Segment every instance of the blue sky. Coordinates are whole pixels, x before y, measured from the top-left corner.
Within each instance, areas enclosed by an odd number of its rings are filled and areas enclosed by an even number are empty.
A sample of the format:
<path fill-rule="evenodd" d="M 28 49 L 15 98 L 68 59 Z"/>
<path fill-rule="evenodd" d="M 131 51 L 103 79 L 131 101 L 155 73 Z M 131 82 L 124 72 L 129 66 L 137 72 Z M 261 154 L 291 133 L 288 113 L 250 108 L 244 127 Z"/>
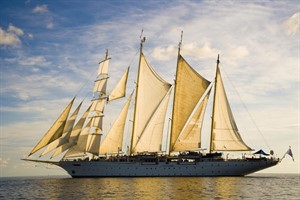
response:
<path fill-rule="evenodd" d="M 209 79 L 213 78 L 217 54 L 221 54 L 221 71 L 230 78 L 224 80 L 225 87 L 230 87 L 232 83 L 254 119 L 255 124 L 250 120 L 238 97 L 234 96 L 234 90 L 229 90 L 228 95 L 233 104 L 233 110 L 242 135 L 247 144 L 256 149 L 264 148 L 268 152 L 268 145 L 280 158 L 291 145 L 294 153 L 295 163 L 288 156 L 279 165 L 263 172 L 299 173 L 299 60 L 299 34 L 300 6 L 298 1 L 182 1 L 178 0 L 170 1 L 155 0 L 149 1 L 123 1 L 119 0 L 105 1 L 50 1 L 18 0 L 8 1 L 0 0 L 0 87 L 0 123 L 1 153 L 0 158 L 1 176 L 41 175 L 46 174 L 66 174 L 62 171 L 51 166 L 39 165 L 21 161 L 30 151 L 52 124 L 58 115 L 71 99 L 77 94 L 79 101 L 83 98 L 90 99 L 93 79 L 97 68 L 97 63 L 105 56 L 105 49 L 109 49 L 112 58 L 110 71 L 111 77 L 109 81 L 114 85 L 127 66 L 131 65 L 131 75 L 128 92 L 133 88 L 137 66 L 140 33 L 142 28 L 147 39 L 144 48 L 144 53 L 157 72 L 169 82 L 173 82 L 176 66 L 177 47 L 181 30 L 184 30 L 182 54 L 195 69 Z M 267 143 L 265 143 L 255 125 L 256 123 Z"/>

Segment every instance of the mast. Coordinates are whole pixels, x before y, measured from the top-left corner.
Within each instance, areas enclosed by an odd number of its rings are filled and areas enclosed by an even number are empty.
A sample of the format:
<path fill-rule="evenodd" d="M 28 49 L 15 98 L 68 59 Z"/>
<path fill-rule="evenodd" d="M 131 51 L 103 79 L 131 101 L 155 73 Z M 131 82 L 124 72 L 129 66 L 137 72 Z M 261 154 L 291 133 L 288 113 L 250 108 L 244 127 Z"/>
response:
<path fill-rule="evenodd" d="M 172 113 L 171 126 L 171 130 L 169 140 L 169 147 L 168 154 L 170 155 L 172 149 L 171 144 L 171 138 L 173 137 L 171 137 L 173 130 L 174 125 L 173 124 L 174 109 L 175 105 L 176 91 L 176 82 L 178 71 L 179 60 L 181 47 L 182 43 L 183 33 L 183 31 L 181 31 L 181 36 L 180 41 L 178 47 L 177 65 L 176 70 L 176 76 L 174 82 L 174 93 L 173 104 Z"/>
<path fill-rule="evenodd" d="M 215 84 L 214 93 L 213 106 L 212 115 L 211 130 L 210 140 L 210 144 L 209 153 L 211 153 L 212 149 L 213 133 L 214 121 L 215 105 L 216 94 L 217 80 L 217 75 L 219 68 L 219 62 L 220 64 L 219 57 L 219 53 L 218 56 L 217 61 L 216 72 L 215 77 L 215 81 L 214 86 Z"/>
<path fill-rule="evenodd" d="M 142 37 L 143 31 L 142 29 L 140 37 L 141 40 L 140 43 L 140 55 L 139 59 L 138 72 L 136 86 L 136 92 L 134 108 L 134 114 L 133 125 L 131 138 L 131 142 L 129 154 L 130 155 L 132 154 L 133 144 L 133 140 L 135 127 L 136 113 L 137 100 L 138 94 L 138 87 L 140 72 L 141 59 L 142 53 L 143 44 L 146 40 L 146 37 Z"/>

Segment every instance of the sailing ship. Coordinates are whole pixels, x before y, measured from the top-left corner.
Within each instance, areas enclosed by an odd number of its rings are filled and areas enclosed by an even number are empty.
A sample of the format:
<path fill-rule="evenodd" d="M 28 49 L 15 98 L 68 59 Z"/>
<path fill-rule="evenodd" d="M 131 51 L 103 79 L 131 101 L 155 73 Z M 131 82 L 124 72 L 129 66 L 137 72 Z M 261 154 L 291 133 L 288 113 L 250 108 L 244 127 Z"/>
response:
<path fill-rule="evenodd" d="M 77 107 L 73 113 L 69 115 L 75 99 L 74 97 L 55 122 L 33 149 L 25 160 L 54 164 L 62 168 L 73 177 L 148 177 L 161 176 L 165 177 L 182 176 L 242 176 L 276 165 L 281 160 L 273 156 L 273 151 L 265 156 L 246 156 L 246 154 L 239 158 L 229 158 L 224 156 L 225 152 L 235 151 L 248 152 L 254 151 L 243 140 L 237 127 L 225 90 L 221 75 L 219 55 L 217 61 L 215 79 L 210 82 L 189 65 L 181 54 L 182 34 L 178 48 L 177 65 L 175 82 L 173 85 L 164 80 L 151 66 L 143 53 L 143 45 L 146 37 L 141 38 L 137 80 L 135 87 L 135 92 L 131 93 L 109 131 L 104 133 L 103 125 L 105 125 L 104 110 L 107 103 L 125 97 L 129 68 L 125 72 L 112 92 L 108 94 L 106 89 L 108 82 L 108 71 L 110 59 L 107 52 L 104 60 L 100 62 L 93 90 L 94 97 L 90 105 L 77 122 L 76 120 L 82 101 Z M 201 139 L 203 120 L 208 101 L 213 89 L 213 101 L 211 122 L 210 145 L 208 152 L 201 148 Z M 124 137 L 125 133 L 125 125 L 128 122 L 132 123 L 132 130 L 129 145 L 122 144 L 129 139 Z M 168 106 L 173 104 L 170 121 L 172 130 L 165 130 Z M 131 100 L 135 98 L 133 119 L 127 119 L 128 112 Z M 30 155 L 39 153 L 41 158 L 52 153 L 51 157 L 47 160 L 39 159 L 32 159 Z M 163 138 L 167 138 L 166 150 L 162 149 Z M 60 160 L 54 161 L 55 156 L 63 155 Z M 173 103 L 169 101 L 173 93 Z M 126 150 L 122 149 L 123 146 L 129 146 Z"/>

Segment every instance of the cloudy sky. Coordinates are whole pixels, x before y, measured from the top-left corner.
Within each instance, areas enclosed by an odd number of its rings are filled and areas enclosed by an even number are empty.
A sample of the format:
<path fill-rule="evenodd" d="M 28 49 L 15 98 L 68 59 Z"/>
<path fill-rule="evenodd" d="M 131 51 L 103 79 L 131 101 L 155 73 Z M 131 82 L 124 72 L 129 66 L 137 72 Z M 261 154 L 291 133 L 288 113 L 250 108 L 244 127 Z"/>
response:
<path fill-rule="evenodd" d="M 220 54 L 221 65 L 225 86 L 228 90 L 228 94 L 237 123 L 245 142 L 254 149 L 274 150 L 277 157 L 282 157 L 290 145 L 294 154 L 295 162 L 288 156 L 279 165 L 262 172 L 277 173 L 299 173 L 299 46 L 299 34 L 300 6 L 298 1 L 197 1 L 181 0 L 165 1 L 161 0 L 145 1 L 124 0 L 100 1 L 93 0 L 83 1 L 76 0 L 68 1 L 57 1 L 13 0 L 11 1 L 0 1 L 0 107 L 0 139 L 1 153 L 0 158 L 1 176 L 45 175 L 50 174 L 66 174 L 65 172 L 50 165 L 43 165 L 21 161 L 31 150 L 52 124 L 63 109 L 74 96 L 78 96 L 77 105 L 84 97 L 89 102 L 98 62 L 105 57 L 105 50 L 109 49 L 111 59 L 110 76 L 109 82 L 114 85 L 127 66 L 131 65 L 131 74 L 128 91 L 132 90 L 136 76 L 141 29 L 147 39 L 143 49 L 148 60 L 157 72 L 166 80 L 173 83 L 176 66 L 177 48 L 181 31 L 184 31 L 183 38 L 182 54 L 195 69 L 211 81 L 214 75 L 217 55 Z"/>

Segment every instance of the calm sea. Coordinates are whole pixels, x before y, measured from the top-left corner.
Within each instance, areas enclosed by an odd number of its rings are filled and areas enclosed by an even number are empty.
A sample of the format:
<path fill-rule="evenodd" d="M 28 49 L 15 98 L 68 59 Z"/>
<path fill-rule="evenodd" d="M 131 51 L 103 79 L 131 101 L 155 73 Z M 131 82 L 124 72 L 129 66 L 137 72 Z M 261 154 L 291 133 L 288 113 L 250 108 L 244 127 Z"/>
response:
<path fill-rule="evenodd" d="M 164 199 L 261 199 L 300 199 L 300 176 L 288 174 L 255 174 L 245 177 L 227 177 L 205 178 L 111 178 L 90 178 L 74 179 L 67 177 L 32 177 L 0 178 L 0 199 L 70 199 L 74 200 L 79 199 L 139 199 L 147 200 Z"/>

